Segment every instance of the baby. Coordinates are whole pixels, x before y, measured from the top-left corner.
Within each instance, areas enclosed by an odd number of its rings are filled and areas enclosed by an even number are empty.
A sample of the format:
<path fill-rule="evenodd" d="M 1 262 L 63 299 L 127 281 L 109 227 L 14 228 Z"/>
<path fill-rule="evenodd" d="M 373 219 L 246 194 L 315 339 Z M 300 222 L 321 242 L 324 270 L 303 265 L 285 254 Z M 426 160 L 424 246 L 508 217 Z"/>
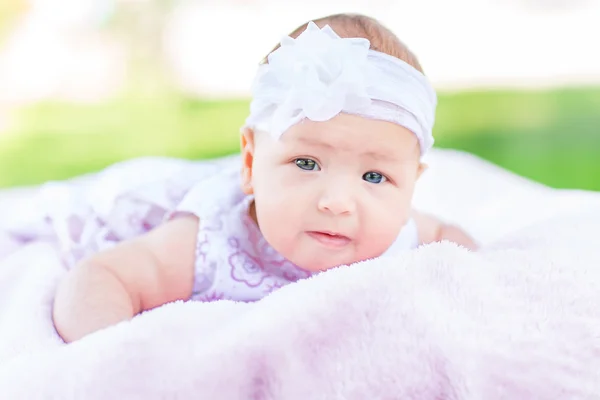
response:
<path fill-rule="evenodd" d="M 471 238 L 457 227 L 448 226 L 434 218 L 410 209 L 415 184 L 426 167 L 420 159 L 432 146 L 436 96 L 414 55 L 386 27 L 366 16 L 341 14 L 323 18 L 299 27 L 269 54 L 257 71 L 250 114 L 241 133 L 241 168 L 226 169 L 195 184 L 164 222 L 147 233 L 83 259 L 58 286 L 52 317 L 57 330 L 66 343 L 177 299 L 254 301 L 289 283 L 335 267 L 411 249 L 423 244 L 447 239 L 469 248 L 476 248 Z"/>

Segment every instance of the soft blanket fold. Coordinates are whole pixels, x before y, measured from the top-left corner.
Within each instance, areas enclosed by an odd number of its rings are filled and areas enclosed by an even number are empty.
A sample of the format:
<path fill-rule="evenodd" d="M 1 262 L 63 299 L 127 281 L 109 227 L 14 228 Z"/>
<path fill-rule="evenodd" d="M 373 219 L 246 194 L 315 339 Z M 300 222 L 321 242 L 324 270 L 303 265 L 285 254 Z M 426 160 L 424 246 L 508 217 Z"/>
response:
<path fill-rule="evenodd" d="M 34 241 L 15 250 L 0 263 L 0 399 L 404 399 L 600 399 L 600 252 L 597 248 L 600 223 L 600 197 L 592 193 L 556 191 L 525 181 L 461 153 L 435 152 L 429 181 L 424 181 L 416 198 L 421 208 L 460 221 L 484 243 L 481 252 L 473 253 L 449 243 L 432 244 L 398 257 L 375 260 L 337 269 L 286 287 L 257 303 L 173 303 L 144 314 L 131 321 L 99 332 L 71 345 L 63 345 L 51 326 L 50 305 L 56 283 L 66 271 L 53 245 Z M 500 191 L 485 201 L 466 195 L 446 196 L 443 202 L 431 200 L 431 195 L 443 189 L 439 182 L 460 181 L 460 164 L 475 172 L 472 179 L 496 183 Z M 506 212 L 518 201 L 521 216 Z M 542 203 L 551 210 L 539 210 Z"/>

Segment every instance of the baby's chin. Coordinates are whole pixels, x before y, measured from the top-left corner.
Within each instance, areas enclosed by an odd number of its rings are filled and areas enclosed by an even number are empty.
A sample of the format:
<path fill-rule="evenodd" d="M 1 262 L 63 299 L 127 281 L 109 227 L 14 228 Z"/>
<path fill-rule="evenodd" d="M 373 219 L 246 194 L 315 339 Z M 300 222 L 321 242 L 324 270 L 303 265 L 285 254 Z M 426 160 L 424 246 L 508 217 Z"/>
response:
<path fill-rule="evenodd" d="M 307 251 L 300 253 L 296 253 L 297 261 L 290 260 L 301 269 L 312 272 L 320 272 L 343 266 L 347 266 L 380 257 L 389 247 L 382 247 L 379 243 L 375 243 L 370 246 L 364 244 L 358 246 L 354 243 L 345 248 L 338 251 L 317 249 L 311 248 L 312 251 Z M 309 257 L 305 256 L 310 253 Z"/>
<path fill-rule="evenodd" d="M 314 259 L 310 260 L 303 259 L 295 261 L 291 259 L 289 260 L 301 269 L 313 273 L 317 273 L 322 272 L 339 267 L 353 264 L 365 260 L 357 257 L 347 258 L 337 258 L 329 256 L 330 257 L 318 257 Z"/>
<path fill-rule="evenodd" d="M 301 269 L 312 273 L 316 273 L 343 266 L 349 265 L 377 257 L 383 253 L 386 249 L 378 245 L 369 247 L 361 246 L 357 242 L 353 240 L 346 244 L 334 243 L 321 243 L 321 240 L 303 235 L 287 240 L 276 240 L 282 238 L 275 236 L 275 240 L 269 241 L 266 234 L 265 237 L 272 247 L 276 251 L 286 259 Z"/>

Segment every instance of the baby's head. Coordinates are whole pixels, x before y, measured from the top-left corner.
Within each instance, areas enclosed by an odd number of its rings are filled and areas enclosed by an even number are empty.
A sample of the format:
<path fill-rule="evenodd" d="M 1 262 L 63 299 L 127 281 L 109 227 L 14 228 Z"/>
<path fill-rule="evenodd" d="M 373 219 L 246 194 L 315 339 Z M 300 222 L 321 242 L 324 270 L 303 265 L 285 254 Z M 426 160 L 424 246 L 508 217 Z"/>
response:
<path fill-rule="evenodd" d="M 436 102 L 435 93 L 428 84 L 415 57 L 390 31 L 373 19 L 364 16 L 343 14 L 323 18 L 300 27 L 271 52 L 260 67 L 255 84 L 251 113 L 242 132 L 243 190 L 254 197 L 252 213 L 264 237 L 275 250 L 303 269 L 316 271 L 377 257 L 390 247 L 408 220 L 415 183 L 424 169 L 420 159 L 433 143 L 431 135 Z"/>

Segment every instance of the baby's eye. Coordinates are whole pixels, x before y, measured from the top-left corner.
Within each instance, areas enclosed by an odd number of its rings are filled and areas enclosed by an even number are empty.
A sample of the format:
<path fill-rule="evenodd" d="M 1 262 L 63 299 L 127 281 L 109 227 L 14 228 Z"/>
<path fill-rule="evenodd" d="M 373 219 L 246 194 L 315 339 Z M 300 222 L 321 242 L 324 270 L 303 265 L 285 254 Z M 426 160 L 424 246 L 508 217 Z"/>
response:
<path fill-rule="evenodd" d="M 321 169 L 318 165 L 314 160 L 306 158 L 299 158 L 295 160 L 295 164 L 301 169 L 309 171 L 318 171 Z"/>
<path fill-rule="evenodd" d="M 387 179 L 382 174 L 375 172 L 370 171 L 364 174 L 362 178 L 367 182 L 377 184 L 385 182 Z"/>

